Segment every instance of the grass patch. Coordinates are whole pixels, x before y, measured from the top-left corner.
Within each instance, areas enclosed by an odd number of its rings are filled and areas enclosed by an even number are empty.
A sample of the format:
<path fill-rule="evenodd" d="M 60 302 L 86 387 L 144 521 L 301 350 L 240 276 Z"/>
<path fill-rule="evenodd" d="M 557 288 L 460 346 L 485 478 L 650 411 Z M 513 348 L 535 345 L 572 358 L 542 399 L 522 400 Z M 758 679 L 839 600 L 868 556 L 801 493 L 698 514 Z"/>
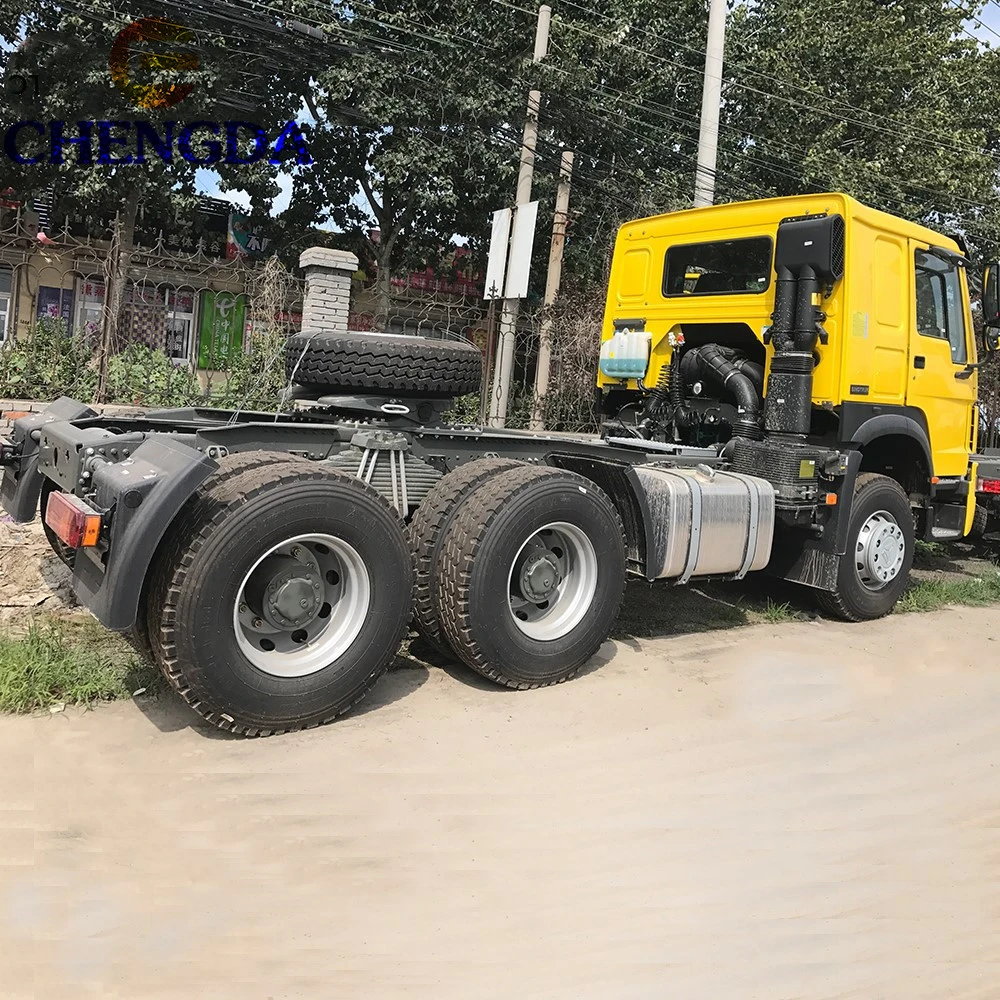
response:
<path fill-rule="evenodd" d="M 1000 602 L 1000 572 L 996 571 L 964 579 L 952 580 L 941 580 L 935 579 L 916 582 L 902 597 L 896 607 L 899 612 L 923 612 L 935 610 L 950 604 L 981 606 Z"/>
<path fill-rule="evenodd" d="M 750 621 L 769 624 L 776 624 L 799 619 L 801 616 L 794 610 L 788 602 L 777 603 L 768 598 L 766 604 L 763 608 L 756 609 L 749 612 Z"/>
<path fill-rule="evenodd" d="M 637 639 L 726 629 L 753 624 L 773 624 L 808 619 L 816 614 L 807 591 L 779 581 L 759 575 L 748 581 L 706 583 L 699 581 L 697 586 L 672 586 L 668 584 L 630 581 L 619 619 L 611 633 L 613 639 Z"/>
<path fill-rule="evenodd" d="M 32 622 L 26 634 L 0 633 L 0 711 L 25 713 L 67 705 L 86 704 L 129 697 L 140 688 L 149 689 L 158 683 L 159 673 L 139 657 L 123 638 L 91 620 L 50 618 Z"/>

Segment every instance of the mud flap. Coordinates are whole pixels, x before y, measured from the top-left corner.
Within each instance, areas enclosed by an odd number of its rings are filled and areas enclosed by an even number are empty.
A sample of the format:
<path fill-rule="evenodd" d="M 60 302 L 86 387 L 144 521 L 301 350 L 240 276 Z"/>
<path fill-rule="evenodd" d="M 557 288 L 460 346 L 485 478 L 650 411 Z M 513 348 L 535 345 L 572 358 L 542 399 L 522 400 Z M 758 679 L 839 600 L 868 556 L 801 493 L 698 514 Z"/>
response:
<path fill-rule="evenodd" d="M 168 527 L 197 488 L 218 468 L 218 464 L 195 449 L 176 441 L 153 438 L 140 445 L 126 461 L 101 465 L 94 472 L 95 503 L 101 508 L 112 512 L 110 541 L 107 549 L 91 548 L 78 549 L 74 566 L 73 587 L 79 600 L 108 628 L 118 630 L 128 629 L 135 623 L 143 585 L 155 552 Z"/>

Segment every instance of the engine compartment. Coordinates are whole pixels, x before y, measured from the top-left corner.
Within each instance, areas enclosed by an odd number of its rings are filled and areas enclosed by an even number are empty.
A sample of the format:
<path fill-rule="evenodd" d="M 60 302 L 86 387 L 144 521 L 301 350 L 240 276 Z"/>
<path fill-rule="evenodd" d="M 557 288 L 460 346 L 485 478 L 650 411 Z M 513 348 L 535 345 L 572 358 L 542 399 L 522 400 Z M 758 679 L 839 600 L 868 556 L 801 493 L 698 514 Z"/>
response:
<path fill-rule="evenodd" d="M 763 403 L 765 347 L 745 324 L 715 324 L 685 328 L 669 335 L 672 351 L 671 364 L 663 368 L 655 384 L 648 386 L 639 381 L 640 394 L 611 392 L 604 397 L 605 415 L 609 417 L 608 429 L 618 435 L 640 437 L 651 441 L 697 447 L 724 447 L 735 435 L 758 437 Z"/>

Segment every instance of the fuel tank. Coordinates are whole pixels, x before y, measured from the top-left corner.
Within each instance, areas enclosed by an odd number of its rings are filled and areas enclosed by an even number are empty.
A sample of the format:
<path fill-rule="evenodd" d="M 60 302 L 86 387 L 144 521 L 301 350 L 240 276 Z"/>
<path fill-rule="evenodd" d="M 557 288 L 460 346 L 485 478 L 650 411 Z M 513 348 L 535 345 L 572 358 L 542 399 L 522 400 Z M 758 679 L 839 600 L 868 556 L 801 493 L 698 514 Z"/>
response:
<path fill-rule="evenodd" d="M 757 477 L 699 466 L 688 468 L 652 464 L 635 466 L 632 471 L 633 485 L 645 507 L 643 514 L 646 536 L 646 575 L 648 579 L 676 579 L 680 584 L 700 576 L 731 576 L 740 579 L 748 572 L 764 569 L 770 558 L 775 522 L 775 493 L 770 483 Z"/>

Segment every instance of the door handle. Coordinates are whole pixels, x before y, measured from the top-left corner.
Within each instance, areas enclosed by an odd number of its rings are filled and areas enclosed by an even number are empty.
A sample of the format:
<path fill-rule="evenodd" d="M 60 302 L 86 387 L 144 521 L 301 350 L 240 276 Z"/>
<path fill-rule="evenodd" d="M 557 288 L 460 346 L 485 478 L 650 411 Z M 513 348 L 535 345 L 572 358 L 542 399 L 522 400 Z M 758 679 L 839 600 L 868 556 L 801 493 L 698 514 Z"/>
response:
<path fill-rule="evenodd" d="M 914 368 L 919 369 L 925 369 L 926 360 L 924 356 L 914 356 Z"/>

